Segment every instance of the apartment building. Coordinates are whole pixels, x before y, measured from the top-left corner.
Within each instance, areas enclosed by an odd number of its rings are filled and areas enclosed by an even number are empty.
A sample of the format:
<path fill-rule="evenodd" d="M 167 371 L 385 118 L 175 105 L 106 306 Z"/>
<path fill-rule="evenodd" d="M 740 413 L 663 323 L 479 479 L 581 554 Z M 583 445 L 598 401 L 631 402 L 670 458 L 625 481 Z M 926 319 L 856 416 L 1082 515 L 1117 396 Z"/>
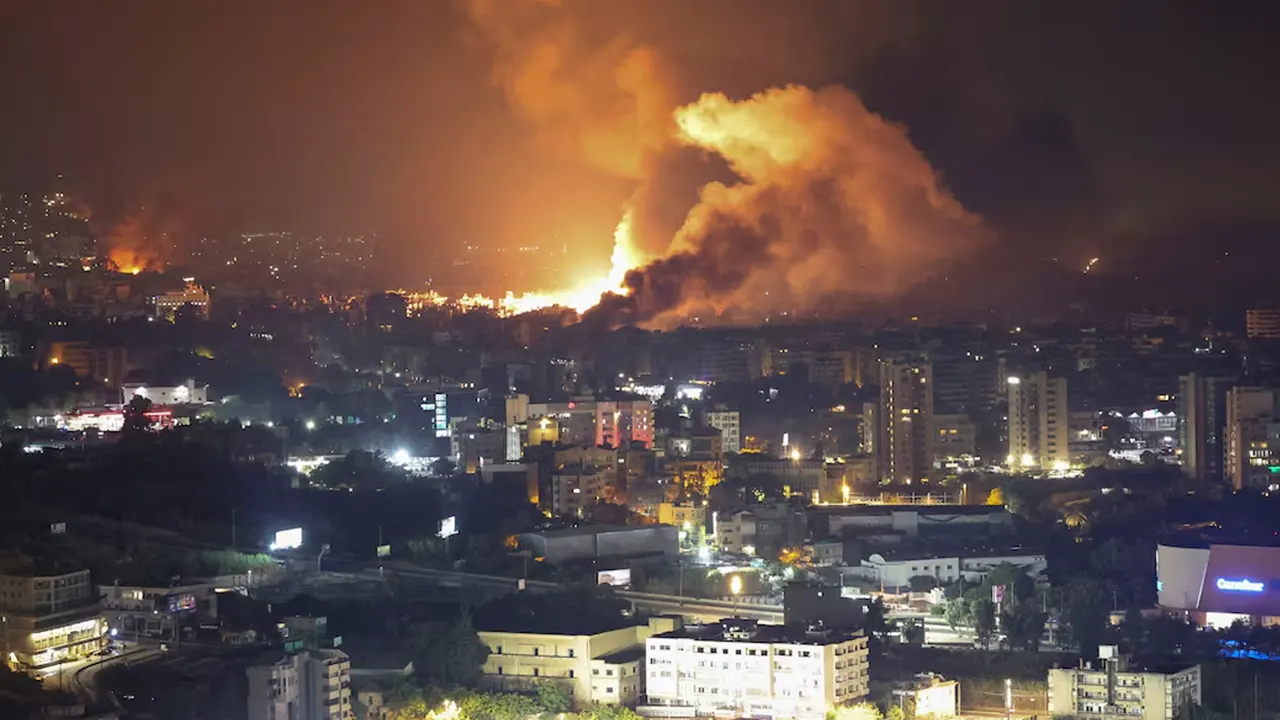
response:
<path fill-rule="evenodd" d="M 1130 666 L 1113 645 L 1099 648 L 1100 658 L 1098 662 L 1075 668 L 1049 669 L 1048 674 L 1048 713 L 1055 716 L 1069 716 L 1086 720 L 1109 718 L 1133 718 L 1137 720 L 1174 720 L 1202 701 L 1201 671 L 1199 665 L 1177 664 L 1145 668 Z"/>
<path fill-rule="evenodd" d="M 868 646 L 864 632 L 828 629 L 816 624 L 804 628 L 759 624 L 752 620 L 730 619 L 715 623 L 689 626 L 650 637 L 646 644 L 646 694 L 648 707 L 641 707 L 642 714 L 664 715 L 684 711 L 688 714 L 767 718 L 821 719 L 836 706 L 860 701 L 868 695 Z"/>
<path fill-rule="evenodd" d="M 704 412 L 704 424 L 720 431 L 723 439 L 723 452 L 728 453 L 741 453 L 741 425 L 739 412 L 727 410 L 721 405 L 714 410 Z"/>
<path fill-rule="evenodd" d="M 0 612 L 5 620 L 0 631 L 5 656 L 11 669 L 40 677 L 57 672 L 61 663 L 89 657 L 106 646 L 108 639 L 108 627 L 94 595 L 89 570 L 57 574 L 12 570 L 0 576 Z"/>
<path fill-rule="evenodd" d="M 246 672 L 248 677 L 248 720 L 345 720 L 353 714 L 350 685 L 350 660 L 346 654 L 336 649 L 319 649 L 277 657 L 249 667 Z"/>
<path fill-rule="evenodd" d="M 506 690 L 528 690 L 540 683 L 558 683 L 571 693 L 575 707 L 585 707 L 593 704 L 634 705 L 641 697 L 644 674 L 644 641 L 654 633 L 672 631 L 678 624 L 674 618 L 654 617 L 646 625 L 628 626 L 591 634 L 573 635 L 563 633 L 484 630 L 478 632 L 480 639 L 491 650 L 483 668 L 487 686 Z"/>
<path fill-rule="evenodd" d="M 877 414 L 878 436 L 875 444 L 879 478 L 884 481 L 909 483 L 925 478 L 932 464 L 929 453 L 933 446 L 928 432 L 933 423 L 933 407 L 932 364 L 921 359 L 904 358 L 896 360 L 882 360 L 879 367 L 880 402 Z"/>
<path fill-rule="evenodd" d="M 1007 461 L 1010 467 L 1026 470 L 1037 469 L 1046 472 L 1053 471 L 1062 472 L 1070 468 L 1069 437 L 1069 413 L 1066 378 L 1049 376 L 1046 372 L 1040 371 L 1024 376 L 1011 376 L 1007 377 L 1008 399 L 1008 427 L 1009 449 Z"/>

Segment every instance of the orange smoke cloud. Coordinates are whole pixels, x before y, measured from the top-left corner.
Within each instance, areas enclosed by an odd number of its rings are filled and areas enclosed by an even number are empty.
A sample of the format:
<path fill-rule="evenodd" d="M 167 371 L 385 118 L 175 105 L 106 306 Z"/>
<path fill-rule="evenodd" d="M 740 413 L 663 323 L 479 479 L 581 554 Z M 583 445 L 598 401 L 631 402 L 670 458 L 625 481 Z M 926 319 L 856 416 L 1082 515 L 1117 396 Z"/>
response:
<path fill-rule="evenodd" d="M 162 267 L 169 250 L 167 243 L 172 240 L 153 211 L 143 209 L 123 219 L 108 230 L 104 240 L 110 265 L 121 272 L 136 274 L 145 270 Z"/>
<path fill-rule="evenodd" d="M 603 323 L 668 325 L 692 314 L 751 319 L 828 307 L 836 300 L 892 297 L 929 278 L 985 241 L 987 234 L 979 218 L 965 210 L 943 187 L 939 177 L 902 128 L 873 113 L 848 89 L 833 86 L 816 91 L 798 86 L 771 89 L 739 102 L 714 92 L 680 108 L 657 52 L 621 36 L 596 48 L 568 11 L 570 0 L 464 0 L 469 16 L 496 50 L 494 77 L 514 110 L 534 127 L 539 139 L 599 170 L 638 181 L 616 236 L 610 280 L 588 284 L 589 290 L 621 288 L 588 314 Z M 704 184 L 674 237 L 646 238 L 651 222 L 645 214 L 667 190 L 658 162 L 680 147 L 697 149 L 724 160 L 739 181 Z"/>
<path fill-rule="evenodd" d="M 676 105 L 655 50 L 620 36 L 596 49 L 583 37 L 583 30 L 561 6 L 561 0 L 467 0 L 463 3 L 473 24 L 494 47 L 496 56 L 492 79 L 502 88 L 511 107 L 535 128 L 539 138 L 557 151 L 572 153 L 592 167 L 617 177 L 642 178 L 647 157 L 669 143 L 674 128 L 670 112 Z"/>
<path fill-rule="evenodd" d="M 612 324 L 667 324 L 693 313 L 731 313 L 737 320 L 793 312 L 813 312 L 836 300 L 892 297 L 927 279 L 983 243 L 988 235 L 980 219 L 963 208 L 944 188 L 936 172 L 909 139 L 904 129 L 867 110 L 855 94 L 838 86 L 815 91 L 793 85 L 761 93 L 737 103 L 721 94 L 709 94 L 675 112 L 680 141 L 721 156 L 741 179 L 737 184 L 708 183 L 673 241 L 669 255 L 627 275 L 628 297 L 611 297 L 594 313 Z"/>

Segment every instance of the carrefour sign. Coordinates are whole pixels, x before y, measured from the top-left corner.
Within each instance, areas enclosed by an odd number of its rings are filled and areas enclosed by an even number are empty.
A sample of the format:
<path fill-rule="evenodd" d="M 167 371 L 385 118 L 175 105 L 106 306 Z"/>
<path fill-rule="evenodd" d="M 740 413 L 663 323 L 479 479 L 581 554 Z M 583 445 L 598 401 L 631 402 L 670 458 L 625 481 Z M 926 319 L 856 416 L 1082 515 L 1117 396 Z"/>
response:
<path fill-rule="evenodd" d="M 1256 582 L 1246 579 L 1236 579 L 1218 578 L 1216 581 L 1216 586 L 1219 590 L 1237 592 L 1241 592 L 1260 593 L 1264 591 L 1265 587 L 1264 583 Z"/>

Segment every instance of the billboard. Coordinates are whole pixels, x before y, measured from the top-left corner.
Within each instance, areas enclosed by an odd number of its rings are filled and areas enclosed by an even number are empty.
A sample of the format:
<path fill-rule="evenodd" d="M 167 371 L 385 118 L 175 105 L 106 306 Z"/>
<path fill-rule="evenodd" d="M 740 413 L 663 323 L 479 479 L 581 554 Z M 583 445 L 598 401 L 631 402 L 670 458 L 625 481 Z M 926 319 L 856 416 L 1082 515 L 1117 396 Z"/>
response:
<path fill-rule="evenodd" d="M 447 538 L 457 534 L 457 523 L 456 516 L 450 516 L 443 519 L 440 523 L 440 528 L 438 533 L 438 537 L 443 538 Z"/>
<path fill-rule="evenodd" d="M 179 593 L 167 596 L 166 601 L 167 611 L 172 614 L 196 610 L 196 600 L 194 594 L 190 593 Z"/>
<path fill-rule="evenodd" d="M 597 572 L 597 583 L 600 585 L 608 585 L 616 587 L 629 587 L 631 583 L 631 570 L 628 568 L 613 570 Z"/>
<path fill-rule="evenodd" d="M 376 551 L 376 556 L 379 558 L 389 557 L 391 554 L 391 545 L 386 544 L 377 546 Z"/>
<path fill-rule="evenodd" d="M 303 543 L 303 534 L 301 528 L 292 528 L 285 530 L 277 531 L 273 541 L 269 546 L 269 550 L 274 550 L 295 549 L 301 547 Z"/>

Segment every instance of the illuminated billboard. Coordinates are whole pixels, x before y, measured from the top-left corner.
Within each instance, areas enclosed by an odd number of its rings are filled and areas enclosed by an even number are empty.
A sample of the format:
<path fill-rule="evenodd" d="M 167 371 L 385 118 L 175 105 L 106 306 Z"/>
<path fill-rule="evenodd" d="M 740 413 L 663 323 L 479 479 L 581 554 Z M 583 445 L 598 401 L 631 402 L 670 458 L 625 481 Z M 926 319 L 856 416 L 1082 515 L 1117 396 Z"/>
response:
<path fill-rule="evenodd" d="M 438 533 L 438 537 L 443 538 L 447 538 L 457 534 L 457 523 L 456 516 L 450 516 L 440 521 L 440 528 Z"/>
<path fill-rule="evenodd" d="M 629 587 L 631 583 L 631 570 L 628 568 L 605 571 L 598 572 L 597 581 L 599 585 L 608 585 L 616 587 Z"/>
<path fill-rule="evenodd" d="M 170 613 L 178 613 L 192 611 L 196 609 L 196 600 L 194 594 L 190 593 L 171 594 L 167 598 L 167 611 Z"/>
<path fill-rule="evenodd" d="M 303 534 L 301 528 L 290 528 L 292 529 L 283 530 L 276 532 L 273 542 L 269 546 L 269 550 L 274 550 L 295 549 L 301 547 L 303 543 Z"/>

